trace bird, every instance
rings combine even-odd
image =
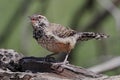
[[[39,45],[40,45],[44,48],[51,52],[54,52],[51,54],[47,55],[47,57],[51,57],[52,56],[60,53],[64,53],[66,54],[65,58],[63,62],[63,64],[65,64],[69,61],[67,60],[70,53],[72,49],[74,49],[75,46],[77,42],[86,41],[92,39],[101,40],[103,38],[107,38],[108,36],[108,35],[100,33],[88,32],[80,32],[72,29],[68,27],[64,27],[63,25],[58,24],[49,22],[49,21],[45,16],[38,14],[34,14],[31,16],[29,16],[31,24],[32,24],[33,30],[33,38],[35,38]]]

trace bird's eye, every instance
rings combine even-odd
[[[40,15],[38,18],[42,18]]]
[[[35,20],[35,18],[32,18],[32,20]]]

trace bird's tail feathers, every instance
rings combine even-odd
[[[103,38],[108,38],[109,36],[105,34],[100,33],[88,32],[80,32],[79,31],[78,36],[79,34],[78,41],[80,40],[81,41],[86,41],[92,39],[101,40]]]

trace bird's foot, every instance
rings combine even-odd
[[[61,66],[68,64],[70,62],[67,61],[65,62],[63,62],[53,63],[52,68],[53,69],[58,73],[60,73],[64,71],[64,68]]]
[[[56,66],[57,64],[59,66],[69,64],[69,61],[63,61],[65,62],[60,62],[54,63],[52,64]]]

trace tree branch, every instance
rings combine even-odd
[[[46,59],[49,61],[45,62],[46,58],[42,57],[41,58],[31,57],[23,57],[23,55],[14,51],[15,50],[7,49],[0,49],[0,79],[3,80],[44,80],[42,79],[47,80],[64,80],[62,79],[69,80],[120,80],[120,75],[116,76],[108,76],[100,74],[97,74],[86,69],[74,66],[74,65],[69,64],[57,66],[56,63],[59,63],[57,62],[53,59]],[[36,69],[37,73],[35,72],[33,73],[34,69],[35,71]],[[16,68],[17,72],[15,70]],[[21,70],[23,71],[20,71]],[[61,70],[63,71],[60,71]]]
[[[120,57],[116,57],[112,59],[101,64],[94,66],[90,68],[87,69],[91,71],[92,71],[96,73],[102,73],[108,71],[110,71],[116,69],[120,67]]]

